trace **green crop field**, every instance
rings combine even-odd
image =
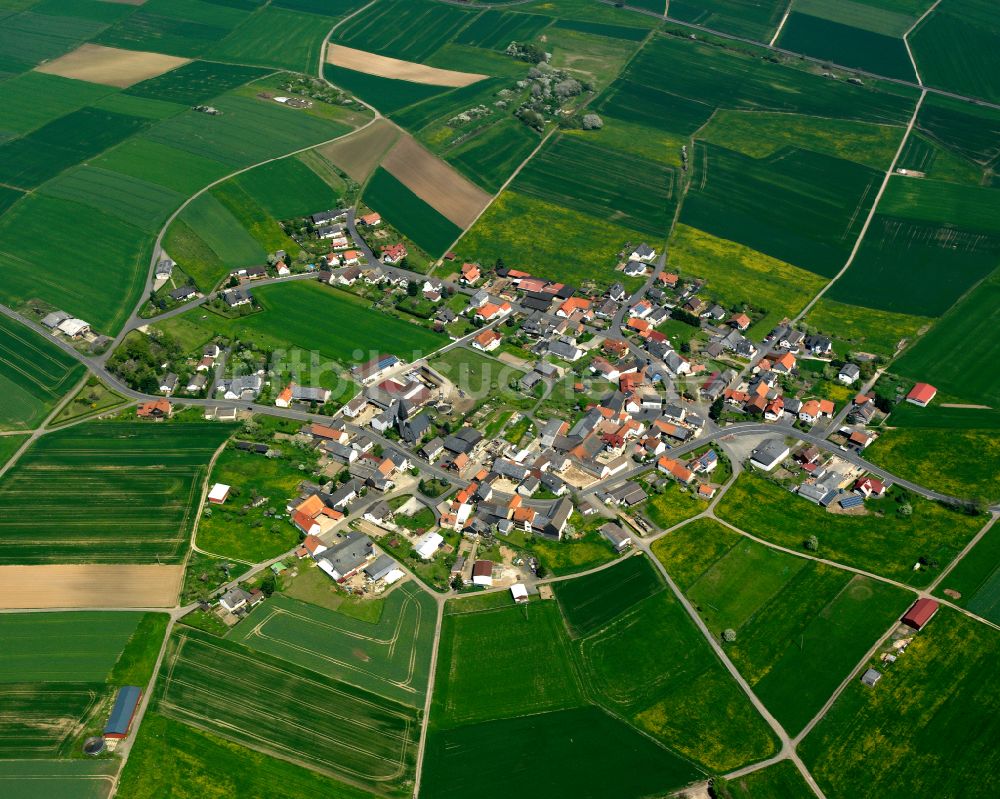
[[[43,420],[56,403],[82,377],[83,367],[77,360],[29,328],[7,317],[0,316],[0,393],[4,398],[0,412],[0,429],[30,429]]]
[[[106,799],[111,793],[118,764],[109,759],[73,760],[20,760],[0,761],[0,790],[7,799]]]
[[[89,107],[85,107],[60,117],[21,137],[0,144],[0,181],[18,187],[30,189],[38,186],[67,168],[95,156],[148,126],[149,120],[137,117]]]
[[[775,155],[786,148],[799,148],[850,161],[881,170],[888,169],[902,137],[903,129],[897,126],[847,120],[820,118],[797,114],[722,110],[716,113],[711,120],[698,134],[698,139],[742,153],[756,159],[764,159]]]
[[[912,514],[908,517],[898,513],[892,491],[883,499],[869,503],[870,513],[864,516],[836,515],[788,492],[763,477],[748,473],[741,476],[725,494],[716,509],[718,516],[745,531],[768,541],[802,551],[806,538],[816,533],[820,543],[819,556],[918,586],[926,584],[934,576],[931,570],[914,571],[912,567],[921,557],[938,561],[942,567],[950,561],[982,525],[983,520],[914,495],[906,498],[912,505]],[[881,517],[872,513],[877,509],[885,514]]]
[[[161,122],[147,133],[147,137],[154,141],[183,150],[206,159],[222,162],[234,168],[242,167],[330,140],[350,131],[346,124],[312,116],[270,101],[229,94],[214,100],[212,105],[223,112],[217,116],[191,111]]]
[[[184,198],[180,193],[168,188],[117,172],[90,166],[84,166],[62,174],[41,188],[42,195],[92,206],[134,226],[148,235],[156,235],[170,213],[182,203]]]
[[[187,106],[195,105],[211,99],[247,82],[254,80],[266,74],[266,70],[248,66],[224,64],[205,61],[194,61],[178,68],[134,85],[125,91],[126,94],[178,103]]]
[[[74,612],[19,613],[0,614],[0,635],[5,645],[5,654],[0,669],[0,684],[18,683],[28,679],[35,683],[104,683],[145,614],[138,612],[112,612],[80,611]]]
[[[996,189],[932,180],[915,180],[904,178],[893,178],[879,204],[879,214],[960,227],[967,230],[995,234],[1000,233],[1000,190]]]
[[[778,0],[760,0],[760,2],[746,2],[742,0],[673,0],[670,4],[670,16],[679,20],[696,23],[714,29],[741,36],[767,41],[779,23],[786,5]],[[630,5],[642,5],[660,13],[664,10],[657,3],[646,0],[645,3],[630,3]]]
[[[729,49],[717,43],[689,41],[686,36],[657,36],[644,47],[626,70],[625,78],[643,85],[683,92],[684,97],[715,107],[745,110],[765,110],[791,112],[805,115],[888,124],[905,125],[909,120],[917,95],[910,89],[869,81],[862,87],[763,59],[765,51],[742,45],[739,50]],[[684,74],[684,81],[678,85],[670,77]]]
[[[486,10],[476,17],[474,21],[462,29],[455,37],[453,41],[458,44],[503,51],[512,41],[525,42],[533,41],[553,21],[549,18],[533,14],[525,14],[503,10]]]
[[[232,431],[222,424],[189,423],[153,424],[138,422],[96,422],[65,428],[40,437],[0,482],[0,563],[17,564],[98,562],[107,563],[138,563],[177,562],[186,551],[191,524],[200,499],[205,469],[214,450]],[[35,521],[40,512],[49,522],[43,531]]]
[[[205,344],[218,334],[272,348],[290,348],[318,352],[321,359],[342,364],[360,363],[371,357],[371,351],[391,353],[411,360],[447,344],[447,340],[425,328],[371,308],[366,301],[354,295],[332,289],[312,281],[295,281],[256,288],[251,291],[265,310],[246,317],[231,319],[211,315],[203,320],[204,312],[196,310],[160,323],[159,328]],[[327,367],[320,379],[336,379],[335,370]]]
[[[299,249],[294,241],[284,233],[277,220],[271,217],[256,199],[237,181],[230,180],[215,187],[210,191],[210,196],[220,203],[243,231],[249,235],[265,253],[283,249],[294,254]],[[225,247],[220,245],[217,234],[213,231],[210,235],[211,240],[224,251]]]
[[[98,705],[104,698],[104,686],[75,683],[14,683],[0,685],[0,704],[5,708],[0,723],[0,758],[37,758],[56,757],[69,754],[69,749],[87,719],[93,715]]]
[[[176,219],[174,224],[183,223],[210,250],[226,270],[236,268],[263,264],[268,252],[219,199],[214,190],[200,196],[188,205]],[[202,261],[187,263],[180,254],[170,253],[182,268],[195,276],[197,284],[209,287],[222,278],[224,274],[207,275],[207,265]]]
[[[29,195],[0,218],[0,271],[4,275],[0,285],[0,301],[14,306],[28,299],[39,298],[67,312],[86,319],[96,331],[114,334],[140,297],[148,269],[152,240],[139,229],[99,210],[91,205],[65,201],[35,193]],[[73,225],[52,225],[52,219],[73,219]],[[87,247],[79,246],[85,230]],[[39,262],[46,265],[44,271],[37,268]]]
[[[914,77],[913,67],[902,38],[873,31],[799,12],[793,10],[785,24],[777,44],[782,48],[832,62],[843,66],[858,68],[878,75],[912,81]]]
[[[785,151],[774,157],[758,160],[721,147],[699,143],[694,149],[692,185],[681,212],[681,221],[718,237],[738,242],[785,262],[829,277],[835,274],[846,261],[878,190],[882,177],[876,170],[851,162],[803,150]]]
[[[445,159],[475,183],[491,192],[497,192],[517,166],[525,159],[540,142],[539,136],[517,119],[509,118],[491,126],[445,154]]]
[[[386,78],[332,65],[327,63],[323,68],[324,77],[332,83],[356,95],[363,100],[374,105],[385,115],[449,90],[444,87],[416,83],[409,81]]]
[[[637,73],[631,78],[621,78],[613,83],[609,88],[595,103],[595,109],[608,116],[640,124],[655,130],[662,130],[689,137],[710,119],[713,110],[712,106],[698,100],[678,95],[657,86],[654,78]],[[641,77],[653,81],[652,85],[640,82]]]
[[[1000,59],[995,44],[1000,32],[1000,15],[995,4],[990,0],[945,0],[910,34],[909,41],[921,75],[925,83],[957,93],[978,97],[994,102],[1000,101]]]
[[[100,32],[106,26],[104,22],[76,17],[26,11],[11,14],[3,20],[3,28],[0,32],[0,63],[6,73],[22,72],[44,61],[50,60],[69,52],[83,41]],[[12,6],[11,10],[15,11],[32,4],[20,3]]]
[[[683,573],[686,594],[715,635],[728,628],[737,631],[736,641],[726,645],[727,653],[758,695],[791,735],[802,729],[869,648],[911,602],[913,597],[903,590],[831,567],[791,556],[742,537],[718,524],[696,528],[688,524],[657,542],[656,555],[672,575],[676,564]],[[692,572],[705,567],[703,572],[692,580]],[[713,563],[705,556],[722,554]]]
[[[885,669],[876,661],[870,665],[886,672],[874,690],[854,679],[815,729],[798,748],[805,763],[827,795],[860,796],[896,791],[909,796],[961,796],[975,799],[995,796],[1000,789],[998,753],[994,743],[1000,733],[1000,701],[993,682],[1000,645],[997,632],[946,608],[941,610],[894,664]],[[924,764],[922,768],[912,767],[917,762]]]
[[[677,224],[674,229],[668,251],[668,264],[682,274],[704,278],[707,282],[706,292],[729,307],[747,304],[766,313],[758,327],[768,330],[785,317],[792,318],[822,289],[826,281],[816,274],[771,257],[741,244],[714,236],[685,224]]]
[[[620,564],[576,579],[554,583],[553,587],[560,607],[571,631],[577,637],[587,635],[601,628],[644,599],[663,589],[663,584],[646,557],[634,556],[623,560]]]
[[[784,760],[773,765],[741,777],[725,780],[718,778],[713,781],[713,788],[719,799],[811,799],[816,795],[791,760]]]
[[[568,639],[557,604],[551,601],[533,603],[523,606],[465,611],[463,600],[453,600],[446,607],[438,653],[438,664],[430,722],[439,728],[581,706],[584,702]]]
[[[137,137],[127,141],[98,158],[90,162],[92,166],[118,172],[172,189],[187,197],[229,172],[230,167],[218,161],[204,158],[186,151],[151,141],[144,137]]]
[[[943,580],[936,592],[953,602],[1000,625],[1000,530],[992,528]]]
[[[275,597],[253,612],[247,622],[234,629],[233,640],[333,678],[339,679],[409,705],[422,707],[427,683],[435,618],[435,603],[427,593],[411,582],[391,592],[386,599],[380,619],[375,623],[355,619],[338,612],[282,597]]]
[[[386,795],[403,795],[411,784],[419,730],[418,711],[367,691],[322,677],[318,674],[199,631],[186,629],[172,638],[157,686],[156,709],[162,714],[266,753],[291,759],[317,770],[376,788]]]
[[[118,795],[132,799],[161,799],[164,786],[169,785],[171,799],[230,799],[234,796],[264,796],[279,786],[282,799],[312,799],[319,796],[329,799],[372,799],[376,794],[331,779],[317,772],[245,747],[154,712],[145,714],[120,782]],[[66,796],[58,799],[91,799]],[[47,799],[33,796],[24,799]]]
[[[102,33],[96,40],[99,44],[138,50],[149,50],[187,57],[196,57],[211,50],[248,16],[247,10],[235,7],[231,4],[196,2],[188,0],[160,0],[135,12]]]
[[[273,218],[280,220],[301,216],[336,207],[340,198],[317,174],[297,158],[287,158],[265,164],[242,174],[235,181]]]
[[[423,62],[475,17],[467,11],[428,0],[387,0],[372,6],[343,24],[336,30],[333,40],[340,44],[405,60]]]
[[[674,170],[648,159],[599,146],[577,136],[553,138],[532,158],[513,183],[513,189],[519,193],[625,226],[653,237],[661,237],[667,234],[676,202]]]
[[[1000,319],[1000,280],[995,276],[988,279],[954,306],[911,350],[907,351],[893,367],[893,371],[905,376],[932,382],[940,390],[969,402],[986,404],[995,407],[1000,403],[1000,373],[995,369],[981,367],[994,356],[992,333]]]
[[[831,300],[862,305],[869,305],[877,309],[910,315],[934,317],[945,313],[969,288],[995,270],[1000,259],[1000,235],[981,233],[941,223],[917,222],[884,215],[880,213],[874,217],[855,259],[848,270],[831,288],[827,295]],[[943,274],[949,275],[947,280],[938,279]]]
[[[497,78],[490,78],[483,80],[479,80],[464,87],[452,89],[441,94],[435,95],[390,115],[402,127],[412,132],[432,147],[453,138],[461,138],[460,129],[451,127],[447,124],[455,115],[479,104],[489,105],[496,101],[497,92],[510,83],[509,79]]]
[[[2,83],[2,94],[4,105],[3,131],[5,135],[23,134],[99,100],[115,91],[112,87],[105,86],[32,71],[10,78]],[[39,96],[44,96],[45,102],[39,103]]]
[[[585,281],[592,281],[599,286],[607,286],[619,280],[619,273],[614,270],[618,252],[629,242],[636,244],[649,237],[625,227],[507,189],[489,206],[473,227],[469,229],[455,248],[457,255],[466,260],[493,263],[499,258],[512,268],[521,268],[551,280],[560,280],[575,286]],[[661,243],[652,238],[649,243],[652,247]],[[567,253],[573,253],[573,258],[566,258]]]
[[[31,434],[13,434],[0,436],[0,467],[3,467],[24,443],[28,440]]]
[[[927,95],[918,115],[916,127],[935,142],[982,167],[996,161],[1000,154],[1000,113],[995,109],[974,105],[950,98],[934,95]]]
[[[599,797],[613,796],[617,799],[639,799],[652,796],[662,796],[700,777],[698,769],[598,708],[588,707],[470,725],[445,731],[433,730],[429,733],[421,794],[436,799],[456,799],[474,794],[482,799],[504,799],[514,792],[523,799],[549,799],[554,796]]]
[[[297,13],[273,7],[267,7],[251,16],[210,52],[212,57],[242,63],[250,63],[311,73],[315,70],[325,38],[333,24],[331,17]]]
[[[941,180],[969,184],[979,184],[984,178],[984,168],[952,150],[913,130],[909,137],[897,163],[897,169],[902,169],[923,172],[926,178],[932,180]]]
[[[380,167],[374,172],[364,190],[364,200],[367,205],[377,211],[393,226],[433,257],[440,257],[446,250],[462,233],[461,229],[420,198],[387,171]]]
[[[576,643],[586,682],[594,698],[679,754],[711,772],[722,772],[771,756],[776,750],[776,742],[768,727],[722,665],[671,591],[663,590],[646,599],[602,629]],[[705,712],[710,707],[719,712]]]

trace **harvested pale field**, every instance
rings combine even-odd
[[[126,50],[87,43],[63,56],[36,68],[38,72],[121,88],[125,88],[144,80],[155,77],[188,63],[190,59],[150,52]]]
[[[139,608],[172,607],[176,604],[184,569],[182,565],[112,565],[86,564],[71,565],[0,566],[0,609],[24,609],[94,607]]]
[[[380,55],[340,45],[329,44],[326,53],[326,61],[333,65],[372,75],[427,85],[451,87],[464,87],[487,77],[487,75],[442,69]]]
[[[403,135],[382,162],[382,166],[415,194],[456,225],[464,230],[470,226],[491,201],[491,196],[468,180],[453,168],[418,144],[410,135]]]
[[[385,154],[400,136],[400,129],[386,119],[379,118],[359,131],[317,148],[317,152],[357,182],[362,183],[369,177]]]

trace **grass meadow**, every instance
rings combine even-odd
[[[993,745],[1000,732],[1000,703],[993,679],[1000,643],[997,633],[975,621],[944,608],[885,672],[875,691],[853,679],[824,718],[799,747],[801,757],[827,795],[875,795],[892,790],[909,796],[961,795],[970,799],[994,796],[1000,789],[997,748]],[[876,660],[872,666],[884,669]]]
[[[246,624],[238,625],[231,638],[252,648],[409,705],[422,707],[428,678],[431,648],[436,613],[433,599],[411,581],[391,592],[386,598],[380,618],[375,622],[356,619],[339,612],[282,597],[275,597],[254,611]]]
[[[172,638],[157,687],[156,709],[159,713],[268,754],[288,758],[324,773],[376,788],[382,795],[401,795],[412,790],[412,773],[419,730],[417,711],[359,688],[323,678],[316,673],[199,631],[186,629]]]
[[[825,294],[813,307],[806,316],[806,322],[819,332],[845,344],[847,351],[859,351],[891,356],[895,354],[898,346],[904,339],[910,344],[920,332],[927,330],[934,321],[930,318],[872,308],[828,299]]]
[[[720,637],[723,629],[734,629],[737,641],[725,645],[728,654],[760,698],[792,735],[802,729],[864,653],[906,608],[913,598],[908,592],[848,572],[779,552],[738,535],[717,523],[697,527],[687,525],[658,541],[654,551],[672,575],[676,563],[682,570],[694,564],[705,571],[692,579],[692,572],[682,572],[684,591],[714,634]],[[710,564],[705,553],[723,554]]]
[[[30,429],[41,421],[82,376],[84,368],[77,360],[29,328],[6,317],[0,317],[0,393],[4,398],[0,412],[0,429],[13,430]]]
[[[263,76],[267,70],[252,67],[204,61],[193,61],[178,68],[131,86],[124,94],[165,101],[190,106],[205,102],[245,83]]]
[[[208,462],[217,446],[230,434],[232,428],[219,424],[191,423],[150,424],[139,422],[95,422],[65,428],[40,437],[0,482],[0,564],[74,563],[137,563],[178,562],[186,551],[191,526],[199,502]],[[42,530],[34,520],[41,512],[49,524]]]
[[[238,176],[234,181],[267,213],[275,219],[280,220],[306,215],[337,206],[340,198],[317,174],[298,158],[285,158],[262,165]]]
[[[245,64],[249,63],[313,74],[319,59],[324,40],[333,24],[332,17],[298,13],[269,5],[255,13],[225,38],[210,52],[213,58]]]
[[[639,513],[660,529],[666,529],[686,520],[699,513],[705,509],[705,504],[689,491],[682,491],[679,485],[674,482],[669,482],[661,494],[653,494],[639,508]]]
[[[816,532],[820,541],[819,556],[918,586],[927,584],[935,576],[932,569],[912,570],[919,558],[938,561],[942,567],[950,561],[982,525],[983,520],[914,495],[905,498],[912,504],[912,516],[899,515],[894,497],[900,490],[891,491],[884,499],[868,503],[868,515],[854,516],[831,514],[818,506],[791,494],[765,478],[745,473],[726,492],[716,509],[718,515],[738,528],[771,542],[802,551],[807,538]]]
[[[473,182],[490,192],[496,192],[519,165],[540,142],[539,136],[518,120],[512,118],[502,120],[472,137],[444,155],[445,159]]]
[[[4,134],[24,134],[47,123],[87,106],[116,91],[112,87],[31,71],[7,79],[4,83]],[[38,102],[39,96],[45,96],[45,103]]]
[[[773,765],[741,777],[726,780],[718,778],[713,781],[713,789],[720,799],[811,799],[816,795],[791,760],[784,760]]]
[[[501,258],[509,267],[529,270],[538,276],[577,285],[587,281],[606,287],[620,278],[614,269],[619,251],[629,242],[638,243],[644,240],[656,248],[661,242],[632,229],[508,189],[494,201],[454,248],[459,258],[490,264]]]
[[[701,277],[707,281],[706,291],[713,297],[729,307],[747,305],[766,312],[758,327],[769,330],[784,317],[792,318],[822,289],[826,281],[812,272],[774,258],[737,242],[717,237],[686,224],[679,224],[674,227],[668,251],[668,265],[681,274]]]
[[[135,137],[90,162],[91,166],[120,173],[174,190],[187,197],[231,171],[229,166],[219,161],[201,157],[177,148],[155,142],[143,137]]]

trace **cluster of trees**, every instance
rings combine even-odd
[[[127,337],[108,362],[109,369],[135,390],[150,394],[158,393],[160,384],[160,364],[176,362],[183,354],[179,342],[168,334],[163,333],[144,335],[136,333]]]

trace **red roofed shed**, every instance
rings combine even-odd
[[[921,598],[915,602],[907,612],[901,619],[903,623],[918,631],[922,629],[938,611],[939,607],[939,603],[933,599],[927,598]]]

